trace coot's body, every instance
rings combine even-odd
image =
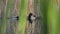
[[[28,15],[28,19],[29,23],[33,24],[32,23],[34,19],[35,21],[35,16],[31,13]]]

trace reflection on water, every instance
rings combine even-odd
[[[18,22],[16,19],[17,18],[10,18],[12,19],[8,19],[6,31],[6,34],[11,33],[12,34],[16,34],[17,30],[17,26]]]
[[[8,33],[12,34],[16,34],[17,32],[17,27],[18,21],[16,19],[18,18],[9,18],[11,19],[7,19],[7,21],[6,25],[7,23],[6,28],[6,34],[10,34]],[[0,17],[0,29],[1,27],[2,21]]]

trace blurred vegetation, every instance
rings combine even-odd
[[[21,0],[20,9],[20,13],[19,11],[20,14],[19,15],[20,19],[19,17],[18,29],[18,34],[24,34],[25,33],[25,29],[27,20],[27,6],[28,2],[27,1],[29,0]]]
[[[6,28],[6,20],[7,22],[6,15],[6,2],[5,1],[1,1],[1,3],[2,7],[1,5],[2,9],[1,10],[3,13],[1,20],[0,30],[0,34],[5,34]],[[5,4],[5,5],[4,6],[4,4]]]
[[[60,23],[59,21],[59,17],[58,14],[59,14],[59,8],[58,8],[59,7],[59,5],[58,6],[56,0],[45,0],[45,1],[44,0],[41,0],[41,8],[43,9],[41,10],[43,12],[43,16],[44,16],[44,27],[45,27],[44,34],[59,34],[59,28],[60,28],[59,23]],[[59,1],[57,0],[57,1]],[[57,10],[58,9],[58,10]]]
[[[41,16],[40,18],[42,19],[39,21],[39,23],[37,22],[39,24],[39,27],[44,27],[40,29],[44,29],[39,31],[39,32],[41,32],[41,31],[44,32],[42,34],[60,34],[60,1],[59,0],[35,0],[34,1],[32,0],[32,4],[33,2],[36,2],[36,3],[34,3],[34,12],[35,12],[35,15]],[[7,29],[6,27],[7,27],[7,21],[9,20],[7,18],[12,16],[12,11],[14,11],[14,10],[16,8],[16,9],[20,9],[16,11],[19,11],[19,21],[18,21],[18,25],[16,26],[17,28],[16,30],[17,30],[17,33],[16,34],[25,34],[26,23],[27,23],[27,14],[28,14],[27,12],[30,12],[28,11],[28,7],[30,7],[30,6],[28,6],[29,4],[28,4],[28,0],[20,0],[20,2],[18,2],[19,0],[0,0],[0,12],[1,12],[0,19],[1,22],[0,22],[0,34],[5,34],[6,33],[6,29]],[[16,2],[15,1],[17,1],[17,3],[19,3],[19,6],[16,7],[14,6]],[[13,30],[12,29],[10,29],[9,34],[13,34]],[[41,26],[41,23],[43,23],[43,26]],[[11,28],[13,27],[10,25]],[[12,23],[9,23],[12,24]],[[35,5],[37,5],[35,6]],[[37,11],[39,11],[37,12]],[[44,21],[42,22],[42,21]],[[17,5],[17,4],[16,4]],[[31,5],[32,6],[32,5]],[[32,7],[31,8],[32,8]],[[32,11],[33,12],[33,11]],[[42,18],[41,17],[42,17]],[[41,22],[40,22],[41,21]],[[36,25],[36,24],[35,25]],[[13,25],[14,26],[14,25]],[[40,34],[40,33],[39,33]]]
[[[59,10],[58,12],[57,9],[58,5],[56,8],[56,4],[57,5],[55,0],[50,0],[49,2],[47,14],[47,20],[48,30],[48,34],[59,34],[59,27],[60,29],[59,24],[59,15],[58,17],[59,12],[58,14]]]

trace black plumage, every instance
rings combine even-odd
[[[31,25],[33,21],[38,20],[41,18],[37,17],[31,13],[28,15],[28,20],[30,24],[31,22]]]
[[[32,14],[31,12],[28,16],[28,20],[30,24],[31,22],[31,25],[33,21],[31,19]]]
[[[29,23],[33,24],[32,23],[35,19],[36,21],[36,16],[31,13],[28,15],[28,19]]]

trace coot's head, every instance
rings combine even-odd
[[[29,16],[32,16],[34,14],[30,13]]]

